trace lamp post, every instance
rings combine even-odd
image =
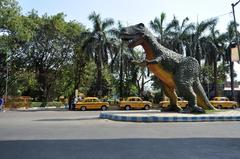
[[[239,45],[239,39],[238,35],[237,26],[235,14],[235,8],[234,8],[240,1],[240,0],[239,0],[235,3],[233,3],[231,4],[232,8],[233,17],[234,21],[235,35],[237,46],[238,54],[240,58]],[[234,67],[234,61],[231,61],[230,59],[230,70],[231,86],[231,95],[233,100],[235,100],[234,89],[234,73],[233,69]]]
[[[124,99],[123,98],[123,56],[122,58],[123,54],[123,42],[121,41],[120,56],[120,75],[119,73],[120,81],[120,95],[119,93],[120,97],[120,100]]]
[[[240,59],[240,54],[239,50],[240,52],[239,43],[239,39],[238,35],[237,26],[235,14],[235,9],[234,8],[240,1],[240,0],[238,2],[234,3],[231,4],[232,8],[232,10],[234,21],[235,32],[235,36],[237,41],[236,40],[237,44],[237,45],[239,57]]]

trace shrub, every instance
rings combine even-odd
[[[61,102],[54,101],[52,102],[46,102],[48,103],[40,102],[31,102],[30,108],[31,107],[46,107],[44,106],[49,107],[55,106],[58,107],[63,106],[63,103]]]

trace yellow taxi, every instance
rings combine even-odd
[[[152,107],[152,103],[148,101],[144,101],[139,97],[128,97],[126,101],[120,101],[119,105],[120,109],[130,110],[131,109],[143,109],[147,110],[151,108]]]
[[[109,108],[109,104],[108,102],[104,102],[100,101],[97,97],[87,97],[82,100],[84,101],[77,102],[75,106],[75,109],[78,110],[84,111],[88,109],[100,109],[104,111],[105,111]]]
[[[180,106],[182,108],[186,108],[188,104],[188,101],[181,99],[183,98],[178,97],[177,99],[178,101],[177,102],[178,106]],[[162,101],[161,100],[159,104],[161,108],[166,108],[170,106],[170,101],[168,97],[166,100]]]
[[[219,109],[226,108],[233,108],[233,109],[237,108],[237,102],[233,101],[231,101],[226,97],[214,97],[213,100],[210,101],[211,104],[215,107]]]

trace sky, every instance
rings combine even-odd
[[[190,22],[199,22],[216,17],[218,17],[218,24],[217,28],[222,32],[225,32],[228,24],[233,20],[232,12],[232,8],[231,4],[236,2],[239,0],[18,0],[20,6],[21,6],[23,15],[26,14],[33,9],[37,10],[40,16],[46,13],[49,15],[54,15],[58,13],[63,12],[66,16],[66,21],[75,20],[85,25],[88,29],[92,27],[92,23],[88,19],[89,14],[94,11],[100,14],[103,19],[108,18],[112,18],[116,21],[120,21],[124,26],[140,23],[144,23],[149,28],[149,22],[155,18],[155,17],[159,17],[162,12],[166,13],[166,23],[170,22],[174,16],[181,21],[187,17],[190,19]],[[236,21],[240,24],[240,3],[235,6]],[[240,64],[235,63],[235,70],[238,75],[236,79],[240,82]]]

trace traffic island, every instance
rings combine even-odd
[[[105,111],[100,113],[100,118],[102,119],[106,119],[118,121],[139,122],[204,122],[225,121],[240,121],[240,110],[223,110],[209,113],[205,114],[195,114],[175,113],[162,112],[159,110],[147,110],[139,111],[141,110],[137,111]]]

